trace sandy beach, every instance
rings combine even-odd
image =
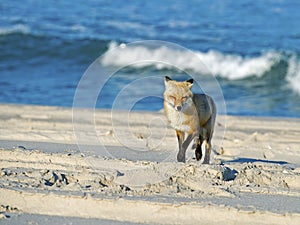
[[[111,112],[107,110],[94,110],[78,109],[76,120],[71,108],[22,105],[0,105],[0,155],[1,159],[0,174],[0,224],[197,224],[300,224],[300,119],[290,118],[239,117],[222,115],[217,118],[216,131],[213,141],[214,151],[210,165],[204,165],[194,159],[193,151],[189,149],[186,163],[176,163],[177,145],[175,133],[166,123],[163,113],[137,112]]]

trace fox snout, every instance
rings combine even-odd
[[[169,96],[169,101],[176,111],[181,111],[183,108],[187,98],[186,97],[182,98],[179,98],[179,99],[173,96]]]
[[[180,106],[175,106],[175,108],[177,111],[181,111],[182,107],[183,106],[178,105]]]

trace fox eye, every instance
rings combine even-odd
[[[185,97],[182,97],[181,99],[182,101],[186,101],[187,99],[186,95]]]
[[[169,96],[170,100],[171,98],[173,102],[174,101],[175,102],[176,101],[176,97],[173,96]]]

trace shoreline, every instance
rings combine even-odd
[[[1,102],[0,104],[0,108],[5,106],[12,107],[24,107],[43,108],[55,108],[59,109],[72,110],[73,106],[65,106],[49,105],[33,104],[13,103],[9,103]],[[276,120],[280,119],[285,120],[300,120],[300,117],[295,117],[275,116],[262,116],[248,115],[228,114],[218,114],[216,115],[223,116],[240,118],[259,119],[259,118],[263,119]],[[133,112],[140,113],[160,113],[164,112],[162,107],[161,109],[157,111],[145,110],[133,110]],[[109,112],[111,111],[111,109],[105,108],[95,108],[96,111],[100,111]],[[82,109],[89,110],[93,110],[95,109],[83,108]],[[117,111],[121,111],[123,110],[119,110]]]
[[[21,218],[28,218],[37,221],[46,215],[49,220],[48,225],[57,217],[81,219],[87,223],[93,218],[98,221],[107,220],[125,224],[144,223],[192,224],[201,221],[205,224],[217,224],[221,222],[245,224],[283,224],[297,224],[300,220],[300,212],[297,206],[300,202],[300,119],[294,118],[277,119],[273,118],[222,116],[217,120],[215,139],[215,151],[210,165],[203,165],[193,159],[193,151],[188,150],[188,160],[186,164],[176,162],[177,145],[174,130],[165,126],[163,113],[142,112],[132,112],[129,117],[125,112],[116,112],[115,123],[111,124],[112,115],[106,110],[97,110],[93,119],[89,118],[91,110],[83,109],[79,119],[72,125],[72,109],[61,107],[22,105],[0,105],[0,152],[1,158],[0,191],[1,207],[0,212],[1,222],[18,224]],[[96,132],[89,132],[88,123],[94,119]],[[77,133],[84,142],[77,141],[73,131],[74,127],[82,129]],[[46,205],[40,199],[46,199]],[[131,145],[135,150],[128,149]],[[128,121],[124,121],[125,115]]]

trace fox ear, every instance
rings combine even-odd
[[[190,79],[186,81],[188,83],[188,87],[191,88],[192,88],[193,84],[194,79],[193,81],[193,79]]]
[[[170,77],[166,76],[164,77],[166,82],[170,81],[171,80],[172,80]]]
[[[168,81],[172,80],[170,77],[166,76],[164,77],[165,85],[167,86]]]

